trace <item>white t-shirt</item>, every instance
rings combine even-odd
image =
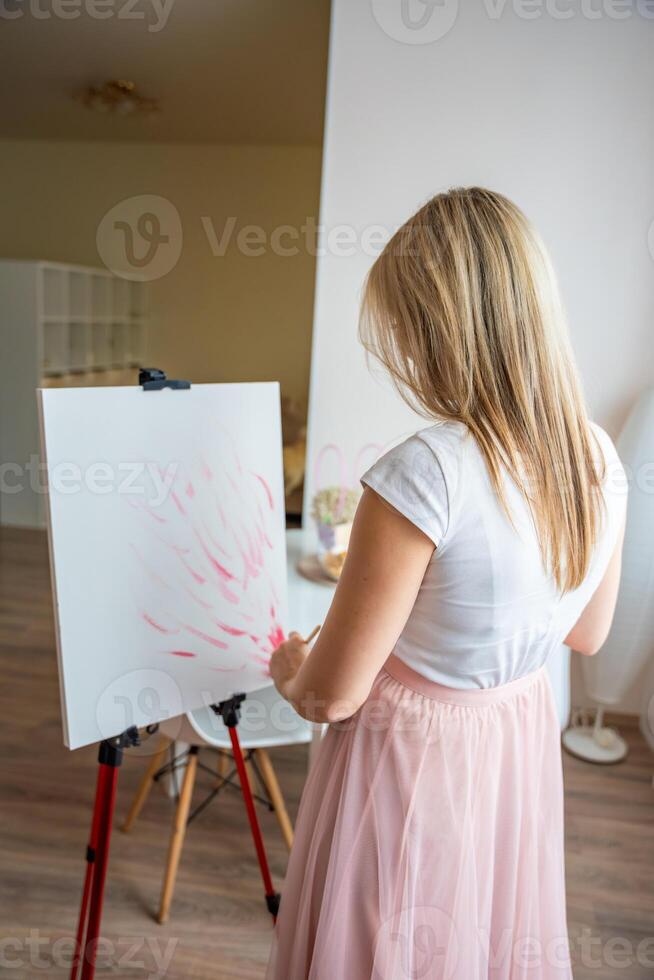
[[[513,520],[512,526],[492,487],[483,456],[473,436],[462,422],[440,422],[415,434],[382,456],[361,479],[420,529],[436,544],[413,609],[393,651],[401,660],[428,679],[453,688],[486,688],[504,684],[538,669],[567,636],[602,579],[614,549],[626,505],[627,489],[625,474],[610,437],[599,426],[592,424],[607,462],[603,491],[606,509],[587,575],[581,586],[561,597],[553,578],[545,570],[528,504],[506,472],[504,482]]]

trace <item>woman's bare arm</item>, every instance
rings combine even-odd
[[[280,693],[291,702],[300,714],[313,721],[332,722],[351,716],[366,699],[376,675],[393,648],[409,616],[435,546],[425,534],[370,489],[366,487],[357,510],[346,560],[330,611],[317,640],[310,652],[298,634],[294,634],[274,652],[270,666],[271,674]]]
[[[603,579],[572,629],[563,642],[577,652],[586,655],[594,655],[599,651],[606,639],[612,622],[617,599],[621,570],[621,562],[625,528],[624,519],[617,542]]]

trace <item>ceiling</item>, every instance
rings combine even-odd
[[[329,0],[2,0],[3,17],[0,21],[0,138],[239,144],[317,145],[321,143],[329,26]],[[112,79],[132,79],[143,95],[160,99],[161,111],[152,117],[123,117],[91,112],[72,98],[80,89]],[[62,19],[61,12],[77,13],[73,19]],[[98,19],[97,12],[110,13],[106,19]]]

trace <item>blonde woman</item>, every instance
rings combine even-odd
[[[311,652],[296,633],[275,651],[270,665],[276,686],[303,716],[331,723],[304,791],[269,967],[269,980],[487,980],[571,978],[565,907],[562,779],[558,721],[544,664],[563,642],[583,654],[595,654],[608,634],[618,590],[625,510],[624,475],[609,436],[587,418],[552,269],[540,240],[519,209],[500,194],[473,187],[436,196],[399,230],[373,266],[365,288],[362,322],[363,344],[383,363],[403,395],[431,424],[383,456],[366,474],[345,567],[327,620]]]

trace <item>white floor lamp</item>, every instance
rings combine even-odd
[[[621,582],[615,616],[607,641],[595,657],[582,657],[586,693],[598,707],[593,721],[587,712],[577,712],[563,736],[563,745],[572,754],[596,763],[612,763],[620,761],[627,753],[627,744],[615,730],[604,726],[604,713],[606,708],[619,704],[625,693],[654,655],[654,388],[644,393],[634,407],[617,441],[616,446],[629,480],[629,494]]]

